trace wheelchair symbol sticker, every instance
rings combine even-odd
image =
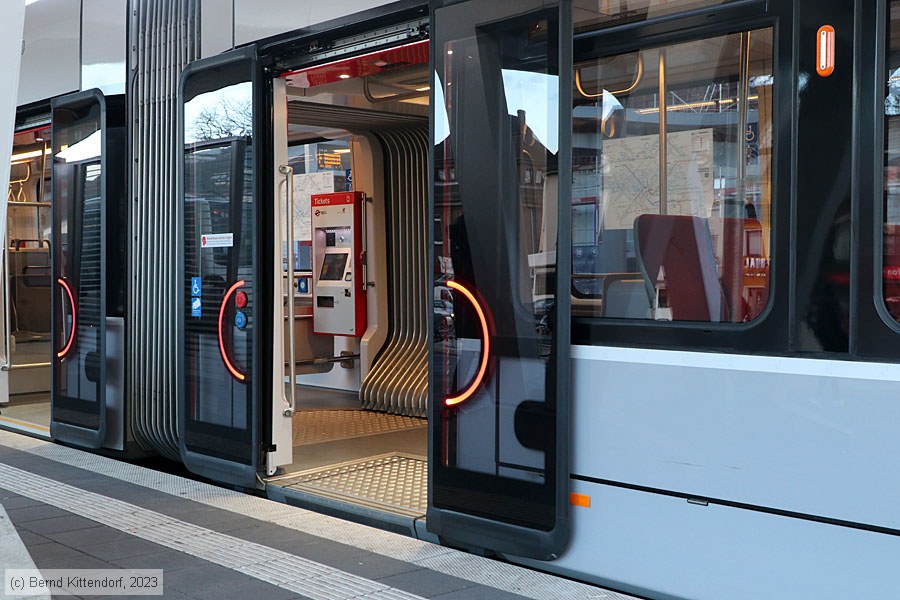
[[[202,277],[192,277],[191,280],[192,281],[191,286],[192,297],[198,297],[202,296]]]

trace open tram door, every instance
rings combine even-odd
[[[571,86],[568,63],[571,3],[537,0],[500,2],[437,0],[431,3],[433,84],[432,89],[432,182],[434,294],[452,302],[455,327],[445,340],[431,340],[428,529],[449,543],[546,560],[560,556],[568,540],[569,299],[570,255],[555,248],[569,248],[570,210],[564,206],[570,194],[569,117],[558,108],[570,106]]]
[[[125,227],[127,208],[125,193],[125,96],[105,96],[98,90],[89,90],[52,100],[52,207],[53,223],[51,243],[52,278],[52,339],[51,434],[54,439],[86,448],[124,450],[126,441],[124,412],[125,270]]]
[[[290,420],[280,405],[273,407],[273,380],[281,395],[283,373],[273,373],[272,325],[265,319],[276,307],[271,306],[273,271],[262,266],[272,264],[271,210],[261,199],[262,128],[255,47],[248,47],[190,64],[183,73],[179,90],[181,110],[178,132],[183,158],[179,163],[179,238],[178,311],[179,329],[184,335],[177,362],[179,370],[178,383],[179,441],[182,460],[192,472],[246,488],[257,487],[261,473],[273,474],[279,451],[290,457]],[[273,409],[288,425],[272,433],[272,420],[262,414]],[[283,441],[272,438],[277,434],[288,435]]]

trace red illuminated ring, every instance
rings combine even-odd
[[[447,397],[445,400],[445,406],[451,406],[458,405],[471,397],[479,387],[483,381],[486,374],[490,352],[490,339],[487,319],[485,313],[473,293],[455,281],[448,281],[447,286],[462,293],[469,301],[475,309],[481,325],[482,333],[482,351],[481,360],[477,374],[468,386],[461,392],[454,396]]]
[[[73,293],[67,281],[62,278],[58,278],[57,281],[65,291],[69,299],[70,305],[72,309],[72,325],[67,342],[64,348],[57,352],[57,357],[61,359],[67,355],[71,349],[74,343],[77,321],[76,315],[77,311]]]
[[[218,321],[218,337],[220,353],[223,361],[226,367],[233,377],[242,382],[246,380],[246,375],[238,371],[231,362],[225,348],[222,329],[223,325],[225,310],[231,297],[237,289],[245,284],[245,280],[240,280],[232,285],[225,294],[220,307]]]

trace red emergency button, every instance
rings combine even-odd
[[[242,309],[246,307],[248,302],[248,297],[245,291],[238,291],[235,295],[235,303],[238,309]]]

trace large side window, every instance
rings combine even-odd
[[[690,10],[709,7],[734,2],[734,0],[600,0],[575,0],[573,17],[576,28],[576,32],[586,30],[647,20]]]
[[[885,66],[887,70],[884,79],[886,85],[884,107],[885,116],[884,193],[884,240],[882,272],[884,301],[891,316],[900,322],[900,2],[891,2],[889,16],[888,54]]]
[[[573,127],[573,189],[572,194],[573,314],[618,319],[739,323],[758,319],[768,303],[771,237],[772,185],[773,30],[760,29],[608,56],[575,57]],[[604,27],[609,16],[598,15],[591,27]],[[678,3],[702,6],[713,2]]]

